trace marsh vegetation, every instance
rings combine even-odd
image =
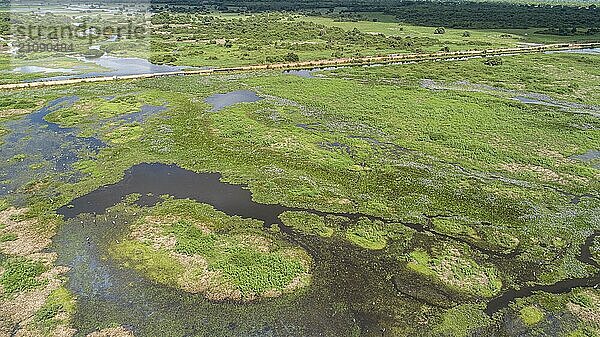
[[[274,70],[210,76],[180,76],[0,92],[0,334],[154,336],[165,332],[177,336],[321,335],[334,336],[407,336],[536,335],[593,336],[599,333],[600,184],[597,153],[600,149],[600,60],[597,54],[553,53],[509,56],[491,66],[487,59],[311,70],[308,76],[294,76]],[[400,26],[395,22],[351,21],[286,13],[243,15],[172,11],[151,18],[163,38],[150,49],[130,49],[157,62],[202,67],[268,62],[267,57],[304,59],[365,54],[511,45],[527,41],[523,36],[501,37],[501,32],[444,28],[444,34],[434,34],[435,27]]]

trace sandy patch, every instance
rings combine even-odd
[[[0,234],[13,234],[17,236],[17,240],[4,242],[0,243],[0,252],[10,255],[23,256],[28,256],[42,250],[50,245],[53,230],[49,230],[55,228],[55,224],[50,223],[45,226],[46,230],[42,231],[38,223],[34,220],[14,221],[13,219],[24,214],[28,209],[17,209],[12,207],[0,212],[0,223],[5,224],[5,228],[0,230]]]
[[[182,290],[192,293],[201,293],[205,292],[210,288],[212,279],[217,276],[216,273],[208,271],[208,263],[205,258],[199,255],[189,256],[184,254],[180,254],[172,252],[171,255],[175,258],[185,267],[185,271],[178,280],[178,284]]]
[[[30,113],[31,111],[32,110],[24,109],[6,109],[4,110],[0,110],[0,118],[2,118],[18,116]]]
[[[15,336],[36,336],[41,335],[32,328],[35,313],[44,305],[49,295],[63,284],[62,276],[68,271],[67,267],[58,266],[54,267],[40,275],[40,280],[47,281],[45,285],[37,288],[22,292],[13,297],[0,299],[0,332],[6,331],[7,328],[16,331]],[[47,265],[51,266],[56,259],[56,254],[52,253],[36,253],[27,257],[31,259],[42,262]],[[75,331],[65,326],[59,326],[56,331],[51,334],[54,336],[72,336]]]
[[[346,198],[329,198],[327,201],[327,203],[333,204],[346,205],[351,205],[352,203],[352,201],[350,199]]]
[[[522,173],[529,172],[534,173],[542,180],[549,182],[555,182],[565,184],[566,182],[559,174],[547,168],[542,167],[530,164],[525,165],[512,163],[514,164],[502,164],[501,167],[506,171],[513,173]]]

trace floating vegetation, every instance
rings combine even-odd
[[[316,235],[327,238],[332,236],[336,229],[328,225],[328,223],[321,216],[307,212],[283,212],[280,216],[284,224],[289,227],[307,234]]]
[[[522,308],[519,313],[520,317],[524,324],[529,325],[527,326],[532,326],[538,323],[543,319],[544,315],[544,313],[538,308],[534,306],[529,306]]]
[[[349,227],[346,232],[346,238],[351,242],[363,248],[374,250],[379,250],[385,248],[387,244],[387,231],[383,228],[382,223],[372,222],[366,219],[361,219],[356,224]]]

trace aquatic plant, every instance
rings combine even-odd
[[[52,291],[41,308],[34,314],[34,324],[38,326],[49,335],[60,325],[68,326],[76,309],[75,298],[66,288],[62,287]]]
[[[388,232],[382,228],[382,224],[374,223],[366,219],[361,219],[354,225],[349,227],[346,232],[346,238],[351,242],[363,248],[374,250],[379,250],[385,248],[387,241],[387,236]]]
[[[431,277],[445,285],[454,289],[457,291],[483,297],[491,297],[499,293],[502,286],[502,282],[494,268],[489,266],[482,266],[455,248],[447,247],[432,256],[427,252],[422,250],[415,250],[409,254],[408,268],[418,273]]]
[[[529,325],[527,326],[532,326],[536,324],[542,320],[544,316],[544,313],[538,308],[534,306],[529,306],[522,308],[519,312],[520,317],[524,324]]]
[[[309,271],[311,265],[310,258],[303,250],[287,246],[281,241],[272,236],[258,231],[258,221],[227,216],[214,210],[209,206],[186,200],[167,200],[152,210],[136,224],[132,225],[132,234],[131,238],[113,246],[112,254],[127,266],[138,270],[159,282],[191,292],[200,292],[210,299],[217,300],[252,300],[262,297],[272,297],[306,286],[310,278]],[[249,227],[243,225],[250,222],[256,225]]]
[[[0,275],[0,284],[2,287],[2,295],[6,296],[10,296],[20,292],[24,291],[43,285],[46,281],[39,280],[39,276],[48,269],[41,263],[18,257],[14,257],[4,260],[0,265],[4,271]]]
[[[307,212],[285,212],[279,216],[285,225],[307,234],[318,235],[325,238],[330,237],[335,233],[335,229],[328,225],[328,223],[321,216]]]

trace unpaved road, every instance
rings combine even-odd
[[[5,84],[0,85],[0,89],[6,90],[36,87],[66,85],[82,83],[114,81],[150,78],[164,76],[199,75],[206,75],[226,73],[277,69],[281,70],[296,69],[309,69],[322,67],[343,66],[378,64],[433,61],[438,60],[461,60],[479,57],[504,56],[521,54],[568,50],[600,48],[600,43],[586,43],[584,44],[556,44],[537,46],[530,46],[515,48],[459,51],[455,52],[442,52],[427,54],[395,54],[383,56],[371,56],[356,58],[343,58],[297,62],[287,63],[265,64],[235,67],[195,70],[186,70],[170,72],[153,73],[119,76],[106,76],[50,81],[40,81]]]

